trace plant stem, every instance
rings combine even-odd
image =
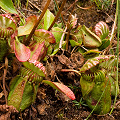
[[[53,26],[58,18],[60,14],[61,13],[64,6],[67,0],[63,0],[63,1],[59,10],[54,20],[48,29],[49,32]]]
[[[51,0],[47,0],[47,2],[40,16],[32,30],[27,39],[25,42],[25,45],[28,45],[31,38],[34,33],[34,32],[37,27],[39,23],[43,17],[49,5]]]
[[[8,60],[6,56],[5,61],[5,66],[3,78],[3,89],[5,97],[6,105],[7,103],[7,92],[5,86],[5,80],[7,73],[8,64]]]
[[[18,0],[18,7],[19,9],[20,1],[20,0]]]
[[[66,50],[68,50],[69,39],[70,33],[70,32],[72,28],[70,25],[70,22],[71,16],[73,13],[75,6],[75,4],[73,4],[73,8],[71,14],[69,16],[67,24],[67,33],[68,31],[66,38]],[[74,3],[75,3],[75,2],[74,1]]]
[[[72,72],[76,73],[81,76],[81,73],[80,75],[79,71],[71,69],[62,69],[61,72]]]
[[[67,26],[68,30],[67,33],[68,31],[66,38],[66,51],[68,51],[68,46],[70,33],[71,28],[70,27],[69,20]]]
[[[116,12],[114,23],[112,29],[110,40],[111,44],[114,36],[114,33],[116,25],[117,19],[117,14]]]
[[[56,8],[58,13],[59,10],[59,7],[57,1],[58,0],[53,0]],[[65,26],[65,22],[62,16],[62,14],[61,12],[60,18],[62,22],[63,26],[64,28]]]
[[[59,45],[59,49],[63,48],[62,47],[63,38],[64,38],[66,30],[67,30],[67,26],[66,26],[64,31],[61,37]]]
[[[118,75],[119,67],[118,69],[119,59],[119,37],[120,23],[120,17],[119,19],[120,11],[120,4],[119,6],[120,2],[119,0],[117,0],[116,13],[116,18],[118,18],[117,23],[118,21],[117,35],[117,47],[116,51],[117,57],[117,66],[116,79],[116,84],[117,82],[116,87],[116,92],[115,97],[114,104],[110,112],[111,115],[114,109],[115,104],[117,99],[117,91],[119,86],[118,85]]]
[[[28,7],[28,1],[30,0],[27,0],[26,5],[26,10]]]

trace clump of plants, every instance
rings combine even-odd
[[[111,96],[116,96],[119,94],[119,90],[117,78],[116,74],[118,61],[115,55],[102,55],[102,51],[106,49],[110,45],[110,41],[109,30],[108,26],[105,22],[101,21],[93,28],[87,28],[84,24],[83,26],[79,25],[76,28],[77,20],[75,15],[70,15],[65,29],[62,28],[61,24],[55,23],[57,19],[60,14],[65,3],[64,0],[62,4],[56,17],[47,9],[50,2],[50,0],[48,0],[43,11],[39,17],[34,15],[27,18],[25,24],[21,25],[20,17],[14,7],[11,0],[8,1],[9,5],[6,8],[5,4],[5,0],[1,0],[0,5],[1,7],[11,13],[6,14],[1,14],[0,17],[0,62],[2,62],[8,55],[12,54],[21,62],[22,66],[19,71],[19,74],[12,79],[10,83],[10,91],[6,102],[9,106],[11,105],[15,107],[19,111],[23,111],[32,104],[35,100],[37,93],[38,88],[41,83],[47,84],[51,86],[57,90],[67,95],[70,99],[75,100],[75,96],[73,92],[68,87],[63,84],[58,82],[54,82],[46,80],[47,76],[46,69],[44,65],[43,66],[43,61],[47,60],[46,55],[53,56],[59,52],[59,50],[64,50],[64,49],[68,50],[68,44],[75,50],[81,54],[84,58],[85,62],[82,67],[78,70],[72,69],[61,69],[62,75],[65,72],[74,72],[80,75],[80,85],[82,93],[82,97],[85,101],[89,108],[96,113],[101,115],[105,114],[109,112],[111,107]],[[75,102],[78,104],[84,104],[80,101],[79,103]],[[8,8],[10,4],[11,9]]]
[[[92,0],[90,1],[95,2],[96,6],[97,4],[98,9],[103,10],[108,10],[112,3],[112,0]]]
[[[103,50],[107,48],[110,44],[110,42],[109,29],[106,23],[102,21],[101,21],[93,28],[87,28],[87,27],[83,25],[84,26],[79,25],[75,30],[74,28],[71,32],[72,34],[71,36],[70,43],[72,47],[78,47],[77,50],[78,51],[84,56],[85,60],[85,64],[80,68],[79,67],[79,71],[72,69],[63,69],[60,71],[65,72],[74,72],[80,75],[80,84],[83,98],[90,109],[96,113],[101,115],[105,114],[109,112],[111,108],[111,96],[117,96],[119,93],[119,88],[118,83],[116,79],[117,62],[117,58],[113,55],[100,55]]]
[[[15,107],[18,111],[22,111],[31,105],[35,100],[38,88],[41,82],[42,83],[48,84],[51,86],[61,92],[66,94],[70,99],[74,100],[75,96],[73,92],[66,86],[61,83],[44,80],[46,75],[46,70],[42,63],[41,63],[47,54],[50,54],[52,50],[52,45],[50,44],[55,44],[56,41],[54,36],[51,31],[46,30],[50,27],[50,25],[53,21],[54,17],[53,15],[46,7],[44,13],[45,13],[44,18],[40,17],[42,18],[37,19],[37,16],[34,15],[27,18],[26,21],[25,25],[21,26],[16,25],[20,22],[20,20],[19,16],[13,6],[12,10],[16,13],[10,14],[1,14],[0,17],[0,26],[1,24],[0,31],[0,57],[0,61],[3,61],[7,54],[15,53],[16,58],[22,63],[22,66],[19,71],[19,74],[11,80],[10,85],[10,93],[9,93],[7,102],[9,106],[11,105]],[[37,21],[41,27],[37,28],[37,25],[33,33],[31,33],[36,24]],[[51,19],[47,19],[48,15]],[[5,0],[1,2],[4,4]],[[3,5],[3,9],[4,7],[6,5]],[[41,21],[40,23],[40,19],[42,19]]]

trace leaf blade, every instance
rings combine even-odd
[[[0,0],[0,7],[1,7],[6,11],[10,13],[13,13],[18,14],[13,4],[12,0],[7,0],[7,3],[6,0]]]
[[[71,88],[69,88],[63,84],[62,83],[47,81],[49,80],[43,80],[42,82],[47,84],[61,92],[67,95],[70,99],[74,100],[75,99],[75,95],[74,94],[70,89]]]
[[[31,53],[30,49],[23,44],[21,43],[16,39],[15,43],[14,41],[14,46],[15,54],[17,58],[20,62],[24,62],[28,60],[30,57],[30,53]]]

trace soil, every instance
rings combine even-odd
[[[54,89],[49,86],[44,84],[40,84],[36,98],[35,102],[29,107],[22,112],[19,113],[14,109],[9,106],[7,106],[5,102],[5,98],[4,94],[0,93],[0,113],[1,117],[0,118],[3,118],[3,120],[82,120],[86,119],[89,115],[91,111],[90,109],[82,104],[80,106],[76,106],[73,102],[64,95],[60,93],[55,91]],[[47,75],[47,79],[54,81],[59,81],[63,83],[68,86],[72,85],[71,86],[71,88],[74,92],[76,97],[77,102],[81,99],[82,95],[81,93],[79,81],[80,79],[79,75],[76,74],[71,72],[69,73],[64,73],[59,70],[63,69],[67,69],[66,68],[79,70],[79,69],[84,63],[84,58],[78,53],[71,53],[70,47],[68,51],[59,51],[56,55],[52,57],[48,56],[48,61],[46,65]],[[88,27],[93,27],[97,23],[100,21],[104,21],[107,22],[111,32],[111,29],[114,21],[115,11],[115,4],[110,5],[108,11],[107,9],[99,10],[95,4],[89,0],[80,0],[82,1],[77,1],[77,2],[74,8],[73,14],[77,14],[78,22],[78,23],[82,25],[86,25]],[[27,2],[23,0],[21,3],[22,7],[21,7],[20,11],[26,14],[26,16],[29,16],[33,14],[39,15],[38,10],[39,12],[38,8],[42,10],[47,0],[30,0],[27,11],[25,8],[25,3]],[[119,104],[120,100],[120,95],[118,95],[117,100],[117,102],[114,110],[110,116],[110,114],[102,115],[92,114],[89,119],[92,120],[119,120],[120,118],[120,108]],[[9,81],[16,75],[18,70],[19,70],[20,64],[16,59],[12,64],[12,68],[10,67],[7,72],[6,85],[7,92],[9,92]],[[67,2],[63,10],[64,16],[65,21],[67,21],[70,13],[72,12],[73,8],[72,4],[75,2],[71,0]],[[2,78],[4,69],[2,67],[3,63],[0,63],[0,90],[2,91],[3,87],[2,86]],[[52,1],[49,7],[50,11],[54,13],[55,15],[54,8],[54,2]],[[62,1],[58,0],[58,5],[61,5]],[[112,100],[112,104],[113,106],[114,99],[113,97]],[[91,7],[92,8],[88,9],[82,9],[85,8]],[[79,8],[77,5],[78,5],[84,8]],[[113,44],[114,47],[117,44]],[[75,86],[78,89],[74,89]],[[116,41],[116,38],[113,40]]]

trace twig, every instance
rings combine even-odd
[[[67,0],[63,0],[63,1],[59,10],[54,20],[48,29],[49,32],[53,26],[58,18],[65,4]]]
[[[110,15],[106,12],[103,12],[111,19],[114,23],[114,21]]]
[[[42,12],[42,10],[37,6],[30,1],[28,0],[28,2],[40,11]]]
[[[70,5],[70,7],[66,10],[63,12],[66,13],[75,3],[79,0],[75,0],[75,2],[74,3]]]
[[[72,55],[77,47],[76,45],[71,52]]]
[[[72,69],[61,69],[61,72],[73,72],[81,76],[81,73],[79,71]]]
[[[17,12],[25,19],[27,18],[22,14],[20,9],[17,9]]]
[[[65,106],[56,112],[57,115],[62,109],[63,111],[64,107],[65,109],[67,105],[65,105]]]
[[[23,120],[22,115],[21,108],[20,111],[20,119]]]
[[[61,39],[59,45],[59,49],[61,49],[62,48],[62,44],[65,33],[67,29],[67,25],[61,37]]]
[[[69,20],[67,26],[68,32],[67,30],[68,33],[66,37],[66,52],[68,50],[68,46],[70,33],[71,28],[70,27],[70,22]]]
[[[39,23],[43,17],[49,5],[51,0],[47,0],[47,2],[40,16],[32,30],[27,39],[25,43],[27,45],[28,45],[31,38],[34,33],[34,32],[37,27]]]
[[[58,13],[59,10],[59,7],[57,1],[58,0],[53,0],[56,8]],[[61,11],[60,16],[61,14],[60,18],[63,24],[63,26],[65,26],[65,22]]]
[[[59,76],[55,75],[59,83],[62,83],[58,77]]]
[[[119,101],[114,105],[117,106],[120,104],[120,101]]]
[[[27,12],[26,11],[31,13],[34,14],[41,14],[39,12],[35,12],[24,8],[18,10],[25,12],[23,11]]]
[[[5,79],[7,72],[8,64],[8,60],[6,56],[5,61],[5,66],[3,78],[3,89],[5,97],[6,105],[7,103],[7,94],[5,86]]]
[[[66,50],[68,50],[69,39],[70,33],[70,32],[72,28],[70,25],[71,20],[71,16],[73,13],[75,7],[75,3],[78,1],[76,0],[73,5],[73,8],[70,15],[69,16],[67,24],[67,31],[68,33],[66,37]]]
[[[0,68],[1,70],[4,66],[3,64]]]
[[[111,9],[112,7],[112,6],[114,2],[114,0],[112,0]]]
[[[112,40],[114,36],[115,27],[116,27],[117,18],[117,14],[116,13],[114,23],[112,29],[110,40],[110,41],[112,44]]]
[[[109,41],[110,39],[110,47],[109,45],[108,49],[105,50],[103,54],[105,54],[107,50],[108,51],[109,51],[111,47],[111,45],[113,41],[115,29],[116,28],[117,18],[118,14],[117,16],[118,13],[116,11],[114,23],[112,27],[112,30],[111,35]]]
[[[85,10],[89,9],[93,7],[93,5],[89,7],[85,8],[84,7],[80,7],[78,4],[77,7],[81,8],[79,9],[84,9]]]

